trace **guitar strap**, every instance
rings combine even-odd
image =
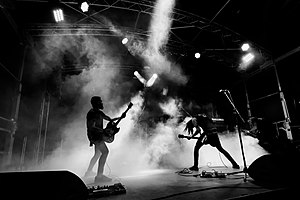
[[[199,140],[203,143],[205,143],[207,139],[207,137],[206,133],[203,132],[200,136]]]

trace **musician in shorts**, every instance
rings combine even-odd
[[[90,147],[94,146],[94,154],[89,163],[88,169],[85,174],[85,177],[95,176],[94,182],[108,182],[112,180],[112,179],[108,177],[103,174],[104,170],[104,166],[106,162],[108,156],[109,150],[103,138],[105,129],[103,129],[103,120],[114,121],[120,119],[119,117],[113,119],[106,115],[103,111],[103,104],[102,100],[100,96],[93,96],[90,101],[92,108],[88,112],[86,116],[87,135],[90,143]],[[98,166],[97,173],[94,173],[92,170],[98,160]],[[124,113],[121,117],[122,118],[126,117]]]

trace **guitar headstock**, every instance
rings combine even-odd
[[[128,106],[128,110],[129,109],[133,106],[133,103],[131,101]]]

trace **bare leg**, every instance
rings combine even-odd
[[[95,178],[95,183],[100,182],[110,182],[112,179],[103,175],[104,170],[104,166],[106,162],[109,151],[107,147],[105,142],[103,141],[102,141],[98,143],[97,148],[101,153],[101,155],[98,162],[98,167],[97,174]]]
[[[97,175],[99,177],[103,175],[104,167],[104,166],[106,162],[109,151],[107,147],[107,146],[104,141],[102,141],[96,144],[98,145],[96,146],[99,152],[101,152],[101,154],[100,158],[98,162],[98,166]]]
[[[99,146],[98,142],[96,145],[95,143],[94,150],[94,154],[90,161],[88,168],[85,174],[85,177],[94,176],[93,168],[95,165],[101,154],[101,153],[98,146]]]
[[[93,168],[95,164],[99,158],[101,154],[101,153],[98,146],[100,145],[97,143],[94,148],[94,154],[90,161],[87,171],[89,172],[92,171]]]

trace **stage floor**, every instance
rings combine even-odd
[[[84,179],[83,180],[87,187],[92,188],[103,187],[120,183],[125,187],[127,193],[121,194],[112,194],[108,196],[99,196],[89,197],[89,199],[116,200],[147,200],[170,199],[174,200],[191,199],[199,199],[203,200],[210,199],[270,199],[283,197],[287,199],[295,199],[295,192],[290,192],[287,188],[274,186],[270,187],[266,187],[258,184],[247,174],[246,174],[241,170],[236,170],[231,168],[217,167],[205,167],[199,169],[199,174],[204,170],[207,172],[211,172],[215,171],[229,174],[222,178],[194,176],[183,176],[176,173],[182,169],[175,170],[165,169],[144,171],[134,175],[125,177],[113,177],[111,174],[113,181],[108,183],[94,184],[92,177]],[[101,189],[98,194],[102,194]]]

